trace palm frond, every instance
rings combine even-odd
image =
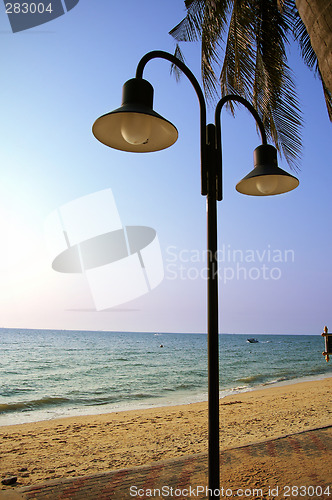
[[[175,75],[176,81],[179,81],[181,77],[181,71],[173,62],[171,65],[170,73]],[[174,56],[178,58],[181,62],[185,63],[185,59],[183,54],[180,48],[179,44],[176,44],[176,47],[174,52]]]
[[[217,94],[218,85],[218,81],[214,71],[214,66],[219,62],[220,41],[227,26],[229,8],[232,4],[232,0],[186,0],[187,15],[182,21],[169,32],[178,43],[186,41],[189,42],[201,40],[201,61],[203,84],[207,98],[213,100]]]
[[[293,33],[296,40],[298,41],[301,54],[303,59],[305,63],[308,67],[316,72],[318,71],[318,67],[317,56],[312,48],[309,35],[303,22],[296,9],[294,12],[294,22]]]
[[[236,0],[234,3],[229,25],[228,34],[223,64],[220,76],[221,92],[222,96],[235,93],[244,97],[252,101],[252,91],[254,80],[253,78],[255,65],[254,62],[255,55],[254,48],[254,39],[252,35],[252,13],[246,4],[243,0]],[[229,107],[234,114],[234,109],[233,105],[230,101]]]
[[[219,82],[222,96],[235,93],[242,96],[252,103],[261,116],[268,135],[273,141],[280,153],[284,155],[291,168],[297,168],[301,152],[301,143],[300,134],[302,123],[302,117],[291,72],[287,64],[286,46],[294,24],[294,0],[186,0],[187,16],[170,32],[178,42],[184,41],[201,40],[202,46],[201,62],[202,66],[202,75],[205,94],[210,101],[217,95],[218,81],[215,71],[223,57]],[[230,110],[234,113],[234,105],[229,103]],[[330,94],[330,109],[332,109]]]
[[[296,94],[294,85],[291,77],[289,68],[285,65],[283,73],[283,83],[282,88],[273,105],[271,103],[274,101],[262,99],[265,106],[265,112],[263,116],[263,122],[268,133],[273,140],[279,152],[282,152],[291,168],[296,169],[299,167],[299,161],[301,156],[302,146],[301,138],[299,131],[302,127],[302,116]]]
[[[184,19],[168,33],[178,42],[189,41],[198,41],[201,36],[201,30],[205,5],[205,0],[187,0],[185,3],[187,9],[187,13]]]
[[[219,66],[220,52],[220,45],[226,31],[229,15],[230,7],[232,2],[229,0],[221,0],[217,1],[211,0],[206,0],[202,25],[202,30],[201,37],[202,43],[201,50],[202,72],[203,84],[205,93],[210,100],[214,99],[218,93],[219,84],[215,72],[214,67]]]
[[[253,103],[261,115],[268,134],[273,140],[278,150],[283,153],[291,168],[297,168],[301,154],[302,145],[301,144],[300,133],[302,125],[302,116],[296,94],[296,90],[291,71],[287,64],[286,45],[288,41],[287,35],[289,34],[291,14],[288,3],[284,0],[281,11],[274,1],[259,2],[255,10],[256,61],[253,97]]]
[[[241,95],[252,102],[262,118],[267,134],[273,141],[279,151],[283,153],[291,168],[297,168],[301,152],[300,132],[302,119],[291,72],[286,63],[286,34],[290,28],[288,20],[275,2],[265,0],[265,2],[239,0],[235,0],[231,17],[223,65],[220,77],[222,95],[233,93]],[[286,0],[283,3],[283,9],[287,8]],[[234,107],[230,104],[231,110],[234,114]]]

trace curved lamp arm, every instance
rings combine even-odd
[[[224,105],[229,101],[235,101],[239,102],[247,108],[255,119],[260,132],[261,137],[263,146],[267,144],[267,139],[265,129],[262,121],[256,110],[247,100],[240,96],[235,94],[230,94],[232,95],[227,95],[222,98],[218,103],[216,107],[215,114],[215,121],[217,136],[217,143],[219,142],[221,145],[221,112]]]
[[[234,94],[230,94],[223,97],[218,103],[216,107],[215,114],[215,129],[216,135],[215,140],[217,152],[215,156],[218,164],[215,168],[216,176],[216,182],[217,200],[222,200],[222,160],[221,117],[221,112],[223,107],[227,102],[231,101],[235,101],[240,103],[246,107],[254,118],[259,129],[263,146],[267,144],[267,139],[265,129],[262,121],[255,108],[244,98],[238,95]]]
[[[155,50],[144,55],[138,63],[136,71],[136,78],[143,78],[143,71],[147,63],[152,59],[159,58],[167,60],[178,67],[187,77],[195,89],[199,101],[200,109],[200,132],[201,154],[201,180],[202,184],[201,189],[201,195],[207,195],[207,148],[206,125],[206,105],[203,92],[195,76],[184,63],[175,56],[167,52],[163,51]]]

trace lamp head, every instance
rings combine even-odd
[[[239,182],[236,186],[236,190],[243,194],[258,196],[267,196],[285,193],[294,189],[299,185],[299,180],[295,177],[278,167],[277,162],[277,152],[276,148],[270,145],[263,144],[257,147],[254,152],[254,169]]]
[[[149,82],[141,78],[134,78],[123,84],[122,103],[121,107],[98,118],[93,125],[92,130],[94,135],[99,141],[108,146],[120,150],[132,152],[150,152],[164,149],[172,145],[178,139],[178,133],[176,127],[171,123],[153,110],[153,88]]]

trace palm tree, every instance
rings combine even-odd
[[[295,0],[185,0],[186,16],[170,33],[177,42],[175,53],[178,58],[184,59],[179,43],[186,41],[201,41],[201,58],[202,76],[205,93],[209,99],[214,99],[220,86],[222,96],[232,93],[236,93],[251,101],[259,113],[270,137],[292,168],[297,168],[301,154],[301,139],[302,115],[300,110],[292,72],[287,63],[287,46],[291,38],[295,38],[299,43],[303,58],[309,67],[314,70],[322,81],[325,98],[330,118],[332,121],[331,74],[328,70],[330,81],[325,76],[325,66],[318,66],[316,55],[311,45],[309,35],[300,16],[309,0],[297,0],[299,11],[295,5]],[[310,5],[327,3],[331,4],[332,0],[310,0]],[[220,73],[217,78],[216,69],[219,66]],[[230,109],[234,114],[234,107],[230,103]]]

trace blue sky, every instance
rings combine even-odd
[[[120,106],[122,83],[134,76],[137,63],[146,52],[157,49],[173,52],[174,44],[168,32],[185,14],[182,0],[163,2],[125,0],[121,2],[82,0],[67,14],[39,27],[12,34],[4,6],[0,5],[1,78],[0,219],[2,242],[0,250],[0,326],[9,327],[135,331],[206,332],[206,288],[204,255],[206,244],[206,201],[200,194],[199,109],[195,92],[184,76],[178,84],[169,73],[169,62],[158,60],[149,62],[143,75],[155,88],[154,109],[176,125],[180,137],[174,146],[161,152],[137,155],[109,149],[92,137],[91,127],[97,117]],[[224,110],[222,118],[224,174],[224,199],[218,206],[220,262],[220,331],[227,333],[289,333],[320,334],[325,324],[331,324],[331,199],[332,163],[330,150],[331,132],[320,85],[302,63],[294,48],[290,57],[298,86],[305,123],[299,188],[289,194],[273,197],[247,197],[235,192],[235,184],[252,169],[253,150],[260,143],[253,120],[246,110],[238,110],[235,119]],[[157,231],[164,263],[165,276],[161,284],[149,293],[112,309],[96,311],[84,276],[58,273],[52,270],[44,233],[44,224],[48,214],[69,201],[107,188],[112,190],[123,224],[149,226]],[[187,65],[200,80],[200,44],[187,44],[184,48]],[[280,167],[289,170],[285,161],[280,159]],[[212,122],[214,110],[211,106],[208,116]]]

